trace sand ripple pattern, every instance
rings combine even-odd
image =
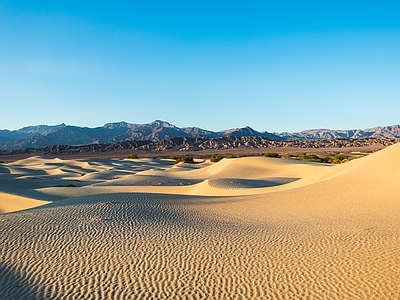
[[[238,216],[199,209],[204,206],[209,208],[220,203],[231,206],[241,202],[234,198],[216,198],[141,194],[103,194],[69,199],[25,212],[19,212],[1,216],[0,239],[1,248],[0,299],[223,299],[398,299],[400,291],[396,284],[399,273],[399,231],[384,235],[374,228],[362,229],[354,225],[333,221],[321,225],[320,221],[297,217],[291,219],[270,217],[266,223]]]

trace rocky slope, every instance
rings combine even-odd
[[[303,148],[334,148],[361,147],[375,145],[388,146],[400,141],[399,139],[383,138],[344,139],[312,140],[302,140],[276,141],[261,137],[241,137],[229,136],[209,139],[203,138],[195,138],[181,137],[169,138],[159,141],[125,141],[112,144],[95,144],[78,146],[60,145],[56,145],[39,148],[30,148],[6,151],[4,150],[0,151],[0,155],[6,155],[33,154],[37,155],[41,154],[50,155],[67,154],[88,153],[98,153],[122,150],[133,150],[159,152],[167,150],[184,151],[219,150],[227,150],[241,147],[246,148],[260,148],[271,149],[280,147]]]

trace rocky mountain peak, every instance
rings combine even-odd
[[[361,130],[341,130],[319,129],[307,130],[295,133],[270,133],[266,131],[260,132],[255,130],[249,126],[241,128],[236,128],[215,132],[195,127],[188,127],[180,128],[168,122],[160,120],[156,120],[147,124],[138,124],[128,123],[124,121],[111,123],[108,123],[101,127],[91,128],[86,127],[70,126],[63,124],[53,126],[43,125],[25,127],[15,131],[5,130],[0,130],[0,150],[8,150],[26,148],[38,148],[53,145],[68,145],[111,144],[126,141],[160,141],[170,138],[206,138],[208,139],[229,137],[235,139],[250,137],[259,137],[268,140],[280,141],[301,140],[357,139],[362,138],[400,138],[400,125],[384,126]]]

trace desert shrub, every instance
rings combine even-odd
[[[222,155],[218,154],[219,155],[212,155],[210,159],[211,162],[217,162],[223,159],[224,157]]]
[[[312,161],[316,161],[320,159],[317,155],[301,154],[303,155],[299,155],[298,158],[299,160]]]
[[[294,154],[289,154],[285,155],[285,158],[297,159],[300,160],[316,162],[331,164],[341,164],[349,161],[355,159],[341,154],[337,154],[333,156],[327,157],[320,157],[317,155],[304,153],[298,156],[292,155]]]
[[[238,158],[238,156],[232,154],[228,154],[225,158],[229,159]]]
[[[128,156],[127,155],[126,159],[138,159],[138,156],[136,154],[132,154]]]
[[[268,152],[270,153],[266,153],[265,152],[264,157],[275,158],[281,158],[281,155],[277,154],[279,153],[273,152]]]
[[[348,157],[344,155],[338,154],[336,155],[335,155],[329,158],[330,162],[330,163],[335,164],[340,164],[350,160],[349,157]]]
[[[326,158],[321,158],[319,159],[321,160],[316,162],[327,163],[332,163],[330,158],[328,157],[324,157]]]
[[[191,156],[187,156],[183,157],[180,157],[174,160],[176,161],[174,163],[176,164],[181,162],[184,163],[195,163],[193,157]]]
[[[316,155],[308,154],[304,154],[297,156],[291,155],[293,154],[289,154],[284,157],[286,158],[296,159],[298,160],[323,163],[339,164],[352,160],[352,159],[347,156],[339,154],[329,157],[320,157]]]
[[[298,156],[298,159],[303,161],[320,162],[329,162],[329,158],[322,158],[316,155],[310,154],[303,154]]]
[[[303,160],[317,162],[325,163],[338,164],[343,163],[349,160],[350,159],[346,156],[342,155],[335,155],[331,157],[319,157],[316,155],[310,155],[304,154],[306,155],[300,155],[298,159]]]

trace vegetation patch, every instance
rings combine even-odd
[[[354,157],[350,157],[340,154],[338,154],[331,157],[329,157],[330,161],[330,163],[335,164],[339,164],[350,161],[351,160],[355,159]]]
[[[218,154],[219,155],[212,155],[210,159],[211,162],[217,162],[223,159],[224,157],[222,155]]]
[[[302,154],[297,157],[297,159],[304,161],[317,162],[325,163],[329,163],[329,158],[322,158],[316,155],[308,154]]]
[[[264,157],[275,158],[281,158],[282,156],[275,152],[268,152],[270,153],[266,153],[265,152]]]
[[[126,159],[138,159],[138,156],[136,154],[132,154],[128,156],[127,155]]]
[[[174,164],[181,163],[195,163],[194,158],[193,160],[193,156],[183,156],[185,157],[180,157],[176,158]]]
[[[304,161],[335,164],[339,164],[355,159],[341,154],[337,154],[329,157],[320,157],[316,155],[310,154],[304,154],[297,156],[291,154],[287,154],[284,158],[290,159],[294,159]]]

